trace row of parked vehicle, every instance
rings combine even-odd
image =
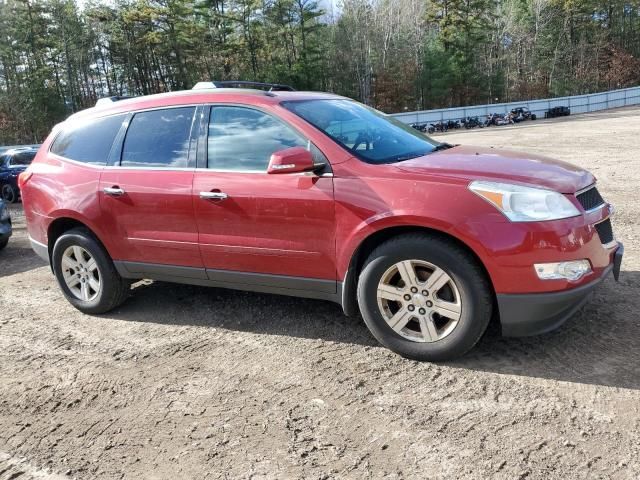
[[[18,176],[29,166],[36,155],[38,146],[26,146],[13,148],[0,152],[0,198],[6,203],[16,203],[20,198],[20,190],[18,184]]]
[[[411,124],[412,127],[422,132],[428,133],[445,132],[449,130],[463,128],[469,129],[478,127],[482,128],[490,126],[498,126],[516,124],[528,120],[536,120],[537,116],[526,107],[513,108],[509,113],[490,113],[483,122],[478,116],[463,118],[463,119],[443,121],[431,123],[415,123]],[[567,107],[553,107],[545,113],[545,118],[552,118],[569,115],[571,110]]]
[[[36,155],[39,146],[27,146],[23,147],[13,147],[8,149],[0,147],[0,250],[5,249],[12,234],[12,224],[8,204],[17,202],[20,198],[20,190],[18,184],[18,177],[29,166]]]

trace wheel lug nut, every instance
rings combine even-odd
[[[418,289],[415,287],[411,287],[411,292],[413,293],[417,293]]]
[[[407,295],[404,295],[404,299],[408,301],[412,298],[411,297],[409,294],[405,294]]]
[[[408,308],[409,311],[414,311],[415,309],[416,308],[412,305],[409,305]]]
[[[426,310],[422,308],[420,308],[419,311],[420,314],[423,315],[426,313]]]
[[[426,290],[423,290],[422,293],[423,296],[428,296],[429,294],[430,293]]]
[[[434,305],[433,304],[431,301],[427,301],[429,302],[426,302],[426,306],[430,308]]]

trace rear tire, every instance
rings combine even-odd
[[[19,193],[17,189],[11,184],[7,183],[7,184],[2,185],[2,189],[1,192],[2,198],[6,203],[11,204],[17,202],[19,197]]]
[[[493,299],[491,287],[484,271],[473,256],[454,243],[439,236],[426,234],[408,234],[391,239],[377,247],[368,257],[359,276],[357,294],[360,310],[367,326],[378,341],[393,351],[407,358],[426,361],[449,360],[462,356],[474,346],[484,333],[491,318]]]
[[[3,250],[8,244],[9,239],[7,238],[5,239],[0,241],[0,250]]]
[[[86,228],[75,228],[66,232],[57,239],[52,252],[52,262],[54,273],[65,296],[72,305],[83,313],[92,314],[98,314],[107,312],[122,304],[129,295],[131,285],[130,281],[121,277],[116,270],[113,262],[104,248]]]

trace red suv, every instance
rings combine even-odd
[[[541,334],[558,326],[581,306],[591,291],[612,271],[617,279],[623,248],[614,238],[609,217],[614,209],[599,195],[593,174],[574,166],[534,155],[439,143],[384,114],[343,97],[323,93],[217,88],[211,83],[195,90],[103,102],[57,125],[20,181],[32,246],[50,264],[66,298],[80,311],[97,315],[117,307],[129,296],[131,282],[141,278],[323,299],[338,302],[349,316],[360,312],[373,335],[387,347],[409,358],[435,360],[464,355],[482,336],[492,316],[499,320],[504,336]]]

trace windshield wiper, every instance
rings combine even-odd
[[[435,147],[433,151],[439,151],[449,149],[454,147],[454,145],[449,144],[445,142],[444,142],[442,143],[441,143],[436,146]]]

